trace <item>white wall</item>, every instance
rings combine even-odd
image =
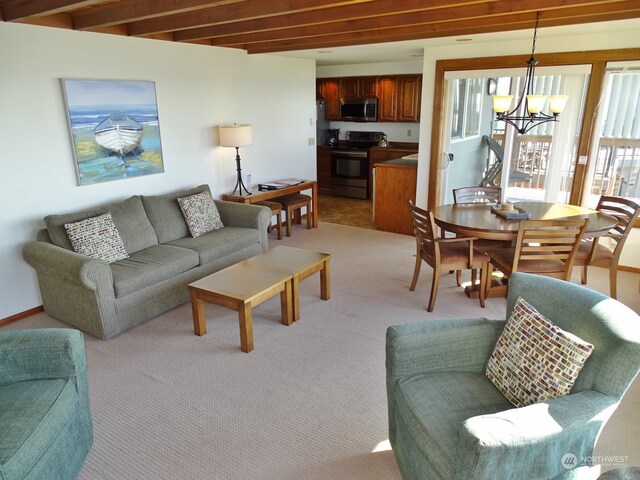
[[[434,101],[434,89],[435,67],[437,60],[515,55],[520,54],[525,55],[531,52],[531,40],[509,39],[509,32],[474,36],[476,41],[425,49],[423,68],[423,81],[417,189],[417,205],[427,205],[432,122],[432,113]],[[637,34],[639,24],[637,19],[619,22],[620,28],[614,33],[600,33],[590,24],[575,26],[570,34],[558,34],[556,28],[547,28],[539,30],[536,46],[536,53],[565,52],[633,48],[640,48],[640,38]],[[632,231],[633,235],[626,244],[620,264],[640,268],[640,254],[638,234]],[[545,66],[539,63],[539,67]]]
[[[267,55],[249,56],[244,51],[72,31],[0,22],[0,198],[2,207],[0,218],[0,319],[41,305],[34,271],[21,258],[20,250],[43,225],[42,219],[46,214],[73,211],[138,194],[163,193],[202,183],[209,183],[215,197],[231,190],[235,183],[235,149],[218,147],[216,125],[229,122],[253,123],[253,145],[241,149],[243,172],[252,174],[252,183],[290,176],[315,179],[315,145],[309,145],[309,138],[315,138],[315,67],[314,61]],[[87,186],[78,187],[59,78],[150,80],[155,81],[165,173]]]

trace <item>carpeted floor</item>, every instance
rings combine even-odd
[[[280,241],[270,239],[270,246],[288,245],[331,253],[331,300],[320,301],[318,274],[301,282],[301,320],[288,327],[280,324],[279,300],[271,300],[254,309],[255,350],[248,354],[240,352],[237,313],[217,306],[206,306],[208,334],[198,338],[193,333],[190,304],[185,304],[105,342],[86,336],[91,404],[96,439],[79,479],[84,480],[127,479],[177,479],[343,480],[401,479],[393,455],[388,449],[384,356],[385,331],[389,325],[426,319],[481,316],[502,318],[506,299],[492,298],[482,310],[477,301],[466,298],[451,275],[443,275],[434,313],[425,312],[431,270],[425,267],[416,292],[408,291],[414,260],[414,238],[404,235],[323,223],[314,230],[295,225],[293,236]],[[640,386],[637,380],[603,433],[597,448],[598,455],[625,456],[628,465],[640,465],[640,440],[635,433],[639,418]],[[638,311],[640,306],[637,275],[620,273],[620,298]],[[2,328],[62,327],[64,325],[42,313]],[[608,276],[595,270],[589,273],[593,288],[606,292]]]

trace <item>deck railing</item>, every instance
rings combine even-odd
[[[640,197],[640,186],[639,182],[640,172],[640,139],[620,138],[611,138],[601,137],[599,143],[595,169],[591,189],[591,193],[595,195],[611,195],[632,198]]]

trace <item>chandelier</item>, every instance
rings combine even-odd
[[[519,134],[523,134],[541,124],[549,122],[557,122],[559,114],[563,111],[568,99],[568,95],[533,95],[533,85],[536,65],[538,63],[534,56],[540,12],[537,11],[533,40],[531,56],[527,62],[527,68],[522,93],[515,107],[510,110],[514,95],[493,95],[493,109],[496,114],[496,120],[505,122],[513,126]],[[548,98],[549,100],[549,110],[552,114],[547,114],[542,111]],[[524,101],[526,108],[526,116],[521,108]]]

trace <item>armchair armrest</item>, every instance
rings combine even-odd
[[[440,371],[470,371],[481,372],[485,365],[504,326],[505,321],[501,321],[479,318],[471,319],[425,321],[388,327],[386,335],[386,381],[388,408],[389,436],[392,446],[395,442],[395,391],[397,383],[400,379],[416,374]]]
[[[37,272],[52,276],[63,282],[72,283],[95,291],[100,287],[113,289],[113,284],[111,270],[107,262],[70,251],[52,244],[38,241],[31,241],[23,247],[22,254],[26,262],[34,268]]]
[[[474,417],[464,422],[459,430],[459,443],[456,456],[456,479],[531,478],[553,478],[573,468],[583,466],[582,457],[591,457],[598,434],[617,406],[616,399],[595,391],[588,390],[558,398],[548,402],[512,409],[494,414]]]
[[[86,385],[86,362],[84,338],[80,331],[71,329],[49,329],[17,330],[0,333],[0,384],[5,383],[43,378],[79,377]]]

